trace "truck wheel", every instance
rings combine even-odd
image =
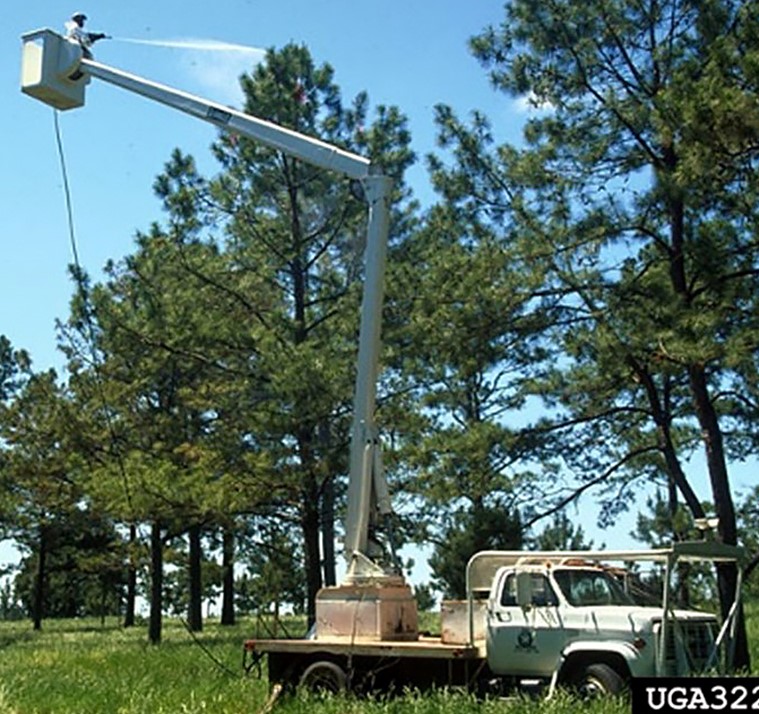
[[[299,680],[299,686],[306,688],[314,692],[335,694],[347,691],[347,676],[344,670],[337,664],[330,661],[324,660],[314,662],[305,669]]]
[[[626,688],[625,680],[609,665],[602,663],[588,665],[580,671],[573,683],[575,690],[584,699],[590,699],[602,696],[621,694]]]

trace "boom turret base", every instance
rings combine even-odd
[[[418,621],[417,604],[412,591],[401,576],[386,576],[359,584],[355,583],[323,588],[316,596],[316,639],[343,639],[367,641],[412,641],[418,639]]]

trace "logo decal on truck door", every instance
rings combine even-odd
[[[536,652],[538,651],[534,644],[534,639],[532,631],[529,629],[525,628],[520,631],[517,637],[517,641],[516,650],[525,651],[532,651]]]

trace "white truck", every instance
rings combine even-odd
[[[369,209],[364,293],[362,302],[345,531],[346,576],[341,586],[324,588],[317,596],[315,628],[310,638],[292,640],[258,639],[244,643],[245,664],[250,669],[266,655],[274,693],[297,683],[336,690],[455,685],[479,691],[500,690],[516,684],[531,688],[546,683],[550,694],[563,681],[587,692],[618,692],[630,678],[651,675],[687,674],[730,664],[730,644],[739,595],[724,623],[705,613],[676,611],[670,604],[670,586],[674,565],[683,560],[739,562],[741,550],[711,542],[679,543],[665,550],[645,551],[561,553],[485,552],[474,555],[467,567],[467,601],[442,603],[441,636],[430,637],[418,632],[416,600],[401,575],[386,571],[375,562],[382,549],[373,536],[390,510],[388,489],[381,468],[378,432],[374,418],[391,182],[364,157],[227,107],[101,64],[85,56],[81,47],[46,28],[23,35],[21,89],[27,94],[62,111],[84,106],[86,86],[95,78],[202,119],[221,130],[238,133],[302,161],[347,177],[360,185]],[[665,572],[661,607],[640,607],[630,599],[617,578],[624,568],[613,571],[601,563],[658,560]]]
[[[275,692],[298,685],[335,691],[391,690],[406,687],[455,686],[483,694],[501,695],[517,690],[544,691],[550,696],[558,685],[569,686],[585,696],[620,693],[636,677],[692,675],[707,671],[723,671],[729,664],[736,606],[724,624],[711,613],[675,609],[671,605],[671,581],[678,562],[738,562],[742,557],[742,549],[698,540],[656,550],[555,552],[487,551],[475,554],[467,566],[468,598],[464,601],[443,601],[440,636],[417,635],[402,639],[366,635],[380,615],[373,601],[367,608],[358,600],[345,606],[359,635],[334,632],[309,639],[258,639],[245,642],[246,667],[253,667],[266,654],[269,680]],[[659,563],[663,586],[660,606],[639,605],[631,593],[630,575],[641,562]]]

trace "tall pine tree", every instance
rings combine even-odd
[[[483,223],[507,233],[511,247],[543,273],[543,293],[556,296],[553,325],[545,344],[554,348],[554,355],[530,390],[545,399],[552,417],[541,426],[562,434],[562,459],[586,486],[614,481],[615,504],[632,493],[628,484],[652,474],[676,485],[696,516],[701,503],[682,463],[698,445],[703,450],[722,541],[736,543],[736,521],[729,475],[729,458],[752,448],[756,409],[755,393],[756,334],[756,171],[759,107],[756,102],[756,3],[670,1],[646,5],[607,0],[587,2],[516,0],[506,5],[504,22],[473,39],[471,48],[486,66],[496,89],[525,99],[538,111],[526,124],[524,147],[496,146],[480,126],[466,127],[444,108],[439,113],[442,133],[456,150],[453,167],[440,167],[438,182],[448,199],[475,224]],[[718,575],[723,614],[727,614],[735,592],[736,568],[720,565]],[[749,664],[744,630],[740,626],[736,665]]]

